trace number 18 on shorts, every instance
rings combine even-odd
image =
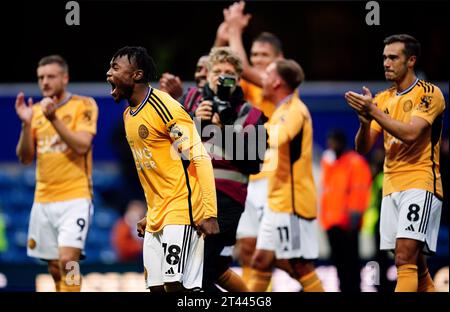
[[[203,238],[199,236],[193,227],[189,225],[166,225],[161,231],[153,233],[145,232],[143,258],[146,275],[146,287],[161,286],[165,283],[176,282],[181,282],[186,289],[202,288],[203,268],[203,259],[204,243]]]

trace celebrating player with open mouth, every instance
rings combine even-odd
[[[147,217],[138,223],[138,232],[144,237],[144,263],[147,287],[153,292],[168,292],[186,290],[199,290],[202,286],[203,259],[204,243],[203,238],[199,234],[209,235],[218,233],[216,193],[211,161],[201,142],[199,135],[191,118],[181,105],[166,93],[150,86],[149,82],[155,73],[154,64],[146,49],[141,47],[123,47],[113,56],[107,75],[107,80],[112,86],[111,94],[116,102],[125,99],[129,105],[123,113],[127,139],[133,154],[140,181],[146,197],[148,210]]]

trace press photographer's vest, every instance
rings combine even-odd
[[[212,160],[216,185],[216,188],[240,203],[244,206],[247,194],[248,175],[241,172],[229,159],[232,159],[232,155],[227,155],[225,149],[221,146],[223,145],[213,144],[207,141],[204,145]],[[239,110],[238,117],[233,125],[244,128],[248,125],[253,125],[257,123],[262,114],[259,110],[251,107],[248,103],[244,103]]]

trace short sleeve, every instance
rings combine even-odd
[[[434,91],[430,93],[425,93],[419,98],[415,104],[415,106],[411,116],[412,117],[416,116],[424,119],[431,125],[434,121],[438,115],[439,115],[444,111],[445,107],[445,101],[443,96],[441,92],[437,87],[433,86]]]
[[[98,110],[98,106],[93,98],[88,98],[84,99],[81,105],[81,109],[78,110],[77,115],[77,121],[75,131],[85,131],[95,135],[97,131]]]

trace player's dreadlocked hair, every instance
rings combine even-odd
[[[144,71],[143,78],[138,82],[143,83],[149,83],[152,79],[156,79],[156,66],[153,60],[144,47],[134,46],[125,46],[117,51],[113,56],[113,60],[119,57],[126,56],[131,64],[135,64],[138,69]]]

